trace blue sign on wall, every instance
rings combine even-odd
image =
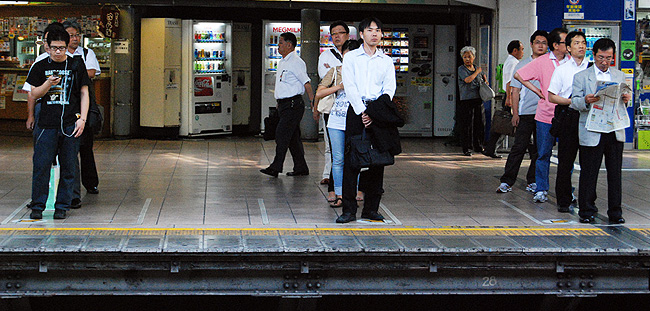
[[[584,11],[583,4],[585,0],[564,0],[565,5],[564,6],[564,19],[584,19]]]

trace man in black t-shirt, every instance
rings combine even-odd
[[[48,32],[49,57],[34,64],[27,77],[27,81],[32,87],[29,96],[40,103],[41,107],[35,137],[33,164],[32,199],[30,219],[41,219],[43,210],[47,201],[49,189],[50,169],[51,164],[58,155],[61,173],[59,185],[56,197],[54,219],[64,219],[67,211],[71,204],[75,172],[75,164],[79,147],[79,136],[83,133],[87,116],[89,104],[88,86],[90,82],[83,60],[73,58],[66,55],[67,46],[70,40],[69,34],[60,28]]]

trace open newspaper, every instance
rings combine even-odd
[[[597,84],[596,96],[600,97],[599,101],[592,103],[586,123],[587,130],[595,132],[607,133],[626,128],[630,126],[630,121],[625,104],[621,98],[621,94],[631,93],[631,90],[626,83],[621,83],[605,81],[598,81]]]

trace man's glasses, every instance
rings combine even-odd
[[[50,46],[50,49],[55,52],[56,51],[60,51],[62,52],[66,50],[68,48],[65,46]]]
[[[596,58],[596,60],[600,62],[604,61],[611,62],[611,61],[613,58],[614,57],[610,56],[605,57],[601,55],[597,55]]]
[[[69,35],[71,38],[74,37],[79,38],[83,35],[79,34],[71,34]]]
[[[536,45],[547,45],[547,42],[545,41],[534,41],[533,43]]]
[[[344,35],[348,33],[346,32],[334,32],[336,33],[331,33],[331,36],[335,36]]]

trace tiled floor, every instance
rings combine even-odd
[[[140,139],[95,141],[95,154],[100,176],[100,195],[83,195],[83,208],[69,212],[66,220],[55,221],[46,216],[41,222],[26,222],[28,211],[24,206],[29,200],[31,192],[32,138],[6,136],[0,139],[0,227],[117,227],[212,228],[301,227],[305,228],[330,227],[373,227],[506,226],[579,226],[576,213],[562,214],[556,211],[554,191],[550,192],[550,201],[542,204],[532,203],[532,194],[524,192],[525,182],[520,178],[511,193],[503,194],[494,193],[506,162],[479,155],[468,157],[461,156],[458,147],[444,146],[445,139],[403,139],[403,153],[398,157],[395,165],[386,169],[381,212],[389,219],[388,223],[357,222],[352,224],[340,225],[333,223],[341,209],[331,209],[325,199],[327,188],[319,184],[324,163],[322,143],[305,143],[306,158],[312,175],[301,177],[288,177],[282,173],[277,179],[261,174],[258,169],[268,166],[273,157],[275,144],[256,138],[223,137],[206,140],[157,141]],[[650,152],[626,150],[624,154],[623,189],[624,215],[629,225],[640,226],[650,225]],[[607,194],[605,170],[600,172],[597,204],[605,216]],[[556,167],[551,165],[551,187],[554,187]],[[291,170],[292,164],[288,155],[284,172]],[[524,176],[528,163],[525,159],[520,176]],[[576,187],[579,171],[572,176]],[[601,217],[600,223],[606,223],[606,217]]]

